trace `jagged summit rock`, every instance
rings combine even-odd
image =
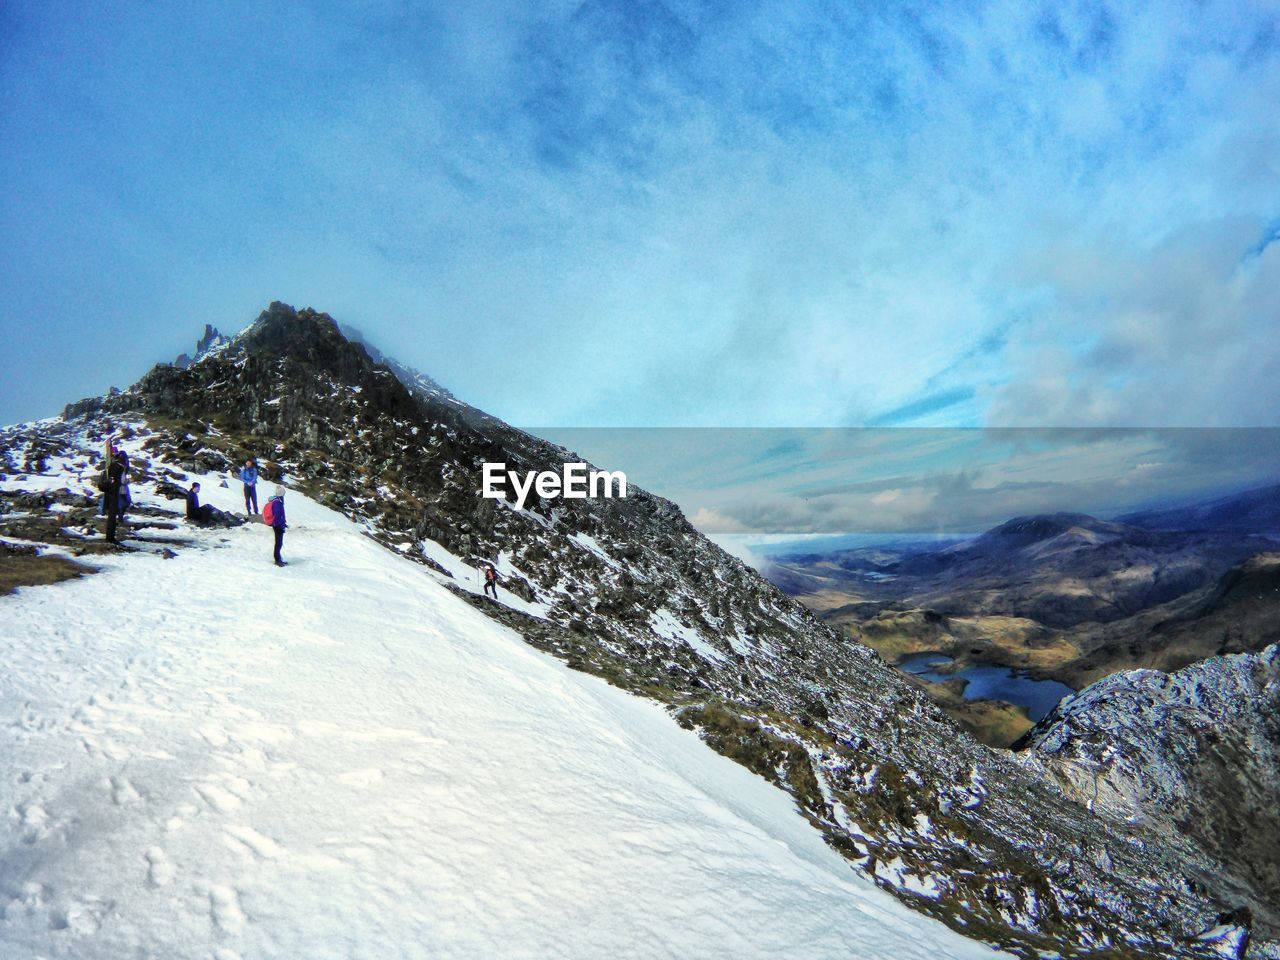
[[[235,349],[253,360],[266,362],[283,361],[293,363],[345,385],[367,387],[372,383],[375,364],[362,345],[353,343],[343,336],[333,318],[310,308],[297,310],[286,304],[274,301],[248,328],[233,341]],[[254,367],[246,380],[269,374]]]
[[[194,355],[190,356],[185,353],[179,355],[174,362],[174,366],[180,369],[186,369],[214,352],[223,348],[230,342],[228,338],[224,336],[211,324],[206,323],[203,334],[196,342]]]
[[[216,346],[222,343],[226,342],[226,338],[222,336],[218,330],[210,324],[206,324],[204,332],[201,338],[197,341],[196,348],[196,355],[199,357],[207,353]]]

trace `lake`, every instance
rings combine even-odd
[[[941,683],[954,678],[961,678],[967,681],[964,691],[965,700],[991,699],[1025,707],[1031,720],[1037,722],[1050,712],[1061,699],[1074,693],[1072,689],[1058,681],[1034,679],[1010,667],[990,664],[976,664],[952,673],[938,672],[935,668],[952,663],[952,658],[936,653],[919,653],[905,656],[897,664],[899,669],[933,682]]]

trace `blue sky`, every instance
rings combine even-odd
[[[273,298],[326,310],[475,404],[522,426],[1215,426],[1280,424],[1280,15],[1273,4],[942,3],[933,5],[660,2],[251,4],[7,3],[0,16],[0,423],[56,413],[66,401],[131,382],[153,362],[188,350],[205,322],[238,330]]]

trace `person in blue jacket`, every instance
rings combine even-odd
[[[215,512],[212,506],[205,504],[201,504],[199,499],[200,483],[196,482],[191,485],[186,497],[186,516],[188,520],[201,525],[211,524],[215,518]]]
[[[287,563],[282,560],[281,552],[286,523],[284,501],[284,489],[282,485],[277,485],[274,489],[273,494],[268,502],[272,514],[270,522],[273,529],[274,539],[274,561],[277,566],[283,566]]]
[[[251,513],[255,515],[259,513],[256,485],[258,478],[258,472],[255,459],[251,457],[246,461],[244,466],[238,474],[243,484],[246,515]]]

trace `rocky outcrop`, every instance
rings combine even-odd
[[[1152,670],[1128,671],[1103,679],[1062,703],[1021,741],[1033,761],[1088,807],[1150,830],[1189,837],[1225,865],[1241,884],[1259,891],[1274,924],[1280,911],[1280,682],[1280,646],[1274,644],[1257,654],[1217,656],[1170,674]]]
[[[202,336],[197,340],[194,355],[180,354],[172,364],[179,369],[186,369],[212,353],[225,347],[230,341],[211,325],[206,323]]]

